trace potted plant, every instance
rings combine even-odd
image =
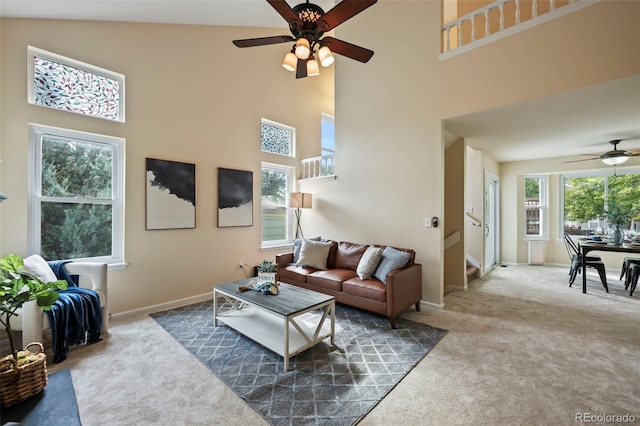
[[[12,317],[17,315],[16,311],[28,302],[33,301],[44,310],[49,310],[59,297],[57,290],[63,290],[67,288],[67,282],[63,280],[46,283],[34,275],[24,271],[24,263],[23,258],[15,254],[5,255],[0,260],[0,322],[4,327],[9,339],[11,354],[0,359],[0,395],[2,399],[2,407],[7,407],[15,403],[20,402],[35,394],[39,393],[46,384],[47,377],[46,368],[46,357],[41,343],[35,342],[27,345],[23,351],[17,350],[14,340],[10,322]],[[40,348],[36,354],[28,349],[35,344]]]
[[[258,270],[258,277],[259,281],[271,282],[275,283],[275,278],[277,267],[275,263],[271,261],[267,260],[263,260],[261,264],[257,266]]]
[[[622,229],[622,227],[628,223],[632,216],[632,213],[630,209],[625,208],[618,204],[613,199],[607,204],[607,209],[604,213],[605,218],[613,229],[612,245],[621,245],[624,240],[624,235]]]

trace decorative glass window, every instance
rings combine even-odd
[[[28,53],[30,61],[28,81],[28,102],[37,105],[114,121],[124,122],[124,85],[125,79],[124,75],[29,46]]]
[[[292,191],[292,186],[294,169],[291,167],[268,163],[262,163],[261,198],[261,209],[262,247],[291,243],[293,224],[291,214],[286,204],[287,195]]]
[[[113,263],[123,263],[124,241],[124,139],[45,126],[30,125],[32,144],[29,219],[29,252],[40,254],[48,260],[88,259]]]
[[[538,176],[534,177],[525,177],[525,237],[533,238],[538,237],[546,237],[546,197],[545,192],[546,180],[544,176]]]
[[[261,150],[265,152],[283,155],[291,157],[295,157],[295,128],[271,121],[270,120],[262,119],[261,124]]]

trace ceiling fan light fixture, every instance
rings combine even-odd
[[[294,53],[292,52],[288,52],[285,56],[282,66],[287,70],[290,71],[295,71],[297,66],[298,59]]]
[[[625,163],[629,158],[629,156],[625,155],[619,155],[617,156],[605,157],[601,158],[601,160],[604,164],[611,165],[619,165]]]
[[[307,76],[315,76],[319,75],[319,66],[317,61],[318,60],[312,59],[307,62]]]
[[[327,67],[331,65],[335,60],[335,58],[330,50],[327,46],[324,46],[319,49],[318,53],[318,57],[322,66]]]
[[[301,36],[296,43],[295,51],[295,55],[301,60],[305,60],[309,57],[311,52],[310,45],[309,41],[305,38]]]

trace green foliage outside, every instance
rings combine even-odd
[[[76,141],[50,138],[42,138],[42,197],[68,198],[68,200],[43,200],[41,210],[41,254],[45,259],[53,260],[108,256],[112,254],[112,160],[112,151],[110,147]]]
[[[539,199],[540,195],[540,179],[536,178],[525,178],[525,199]]]
[[[599,219],[608,219],[612,223],[622,223],[624,228],[629,228],[631,220],[636,221],[640,220],[640,174],[629,174],[618,176],[611,176],[607,178],[601,176],[595,177],[573,178],[565,179],[564,203],[565,207],[565,220],[583,223]],[[607,189],[607,196],[605,200],[605,182]]]
[[[286,173],[282,171],[262,169],[262,196],[267,198],[273,202],[279,204],[284,204],[286,199]]]

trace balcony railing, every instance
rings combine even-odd
[[[442,26],[443,46],[443,52],[440,56],[441,59],[463,52],[559,17],[595,3],[602,0],[498,0]]]
[[[334,176],[335,170],[335,155],[325,155],[301,160],[301,179],[305,179],[326,177],[330,177]]]

